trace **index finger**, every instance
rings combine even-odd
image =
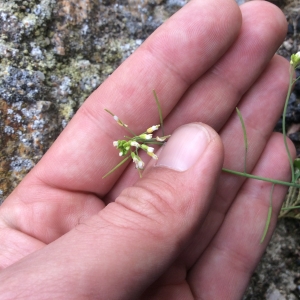
[[[100,196],[106,194],[119,177],[121,170],[114,173],[105,180],[101,179],[104,174],[108,172],[110,167],[115,166],[120,160],[112,145],[113,140],[120,138],[124,135],[123,128],[116,126],[110,116],[104,112],[104,108],[111,110],[133,129],[137,132],[141,132],[158,121],[157,107],[152,95],[152,89],[156,90],[161,102],[163,112],[165,116],[170,112],[190,85],[194,82],[220,58],[231,45],[237,36],[240,28],[241,22],[240,11],[234,0],[206,0],[198,1],[194,0],[189,3],[162,26],[123,64],[90,96],[55,143],[29,176],[34,176],[41,181],[55,188],[95,193]]]

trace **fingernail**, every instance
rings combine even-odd
[[[195,164],[204,152],[211,139],[211,136],[207,129],[202,124],[198,123],[194,123],[192,124],[184,125],[176,130],[168,141],[163,147],[158,160],[156,166],[162,167],[166,167],[174,170],[181,171],[186,171]]]

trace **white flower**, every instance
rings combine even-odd
[[[138,148],[140,147],[140,144],[135,141],[133,141],[129,144],[132,146]]]
[[[136,164],[136,168],[138,169],[142,169],[140,170],[144,169],[144,165],[145,165],[143,161],[141,160]]]
[[[147,129],[147,133],[152,133],[157,130],[159,129],[160,125],[155,125]]]
[[[152,139],[152,134],[142,134],[138,136],[142,139],[148,140]]]
[[[144,144],[143,145],[142,143],[141,148],[147,152],[153,152],[154,150],[154,148],[152,147],[150,147]]]
[[[113,141],[113,145],[114,147],[118,147],[118,141]]]
[[[154,148],[152,147],[148,147],[147,152],[147,153],[151,152],[152,154],[154,152]]]
[[[140,157],[133,152],[131,154],[133,161],[135,164],[136,165],[136,169],[140,169],[140,170],[144,169],[144,165],[145,165],[143,161],[142,161]]]
[[[124,127],[128,127],[128,125],[127,125],[121,121],[118,117],[119,116],[113,115],[114,120],[121,126]]]
[[[146,151],[148,155],[152,157],[154,159],[158,159],[158,158],[154,153],[154,148],[152,147],[150,147],[144,144],[143,145],[142,143],[141,148]]]

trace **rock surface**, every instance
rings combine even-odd
[[[186,3],[182,0],[129,0],[113,1],[101,0],[97,1],[87,0],[1,0],[0,5],[0,203],[6,197],[38,161],[60,133],[89,94],[105,80],[121,62],[125,60],[159,25]],[[278,227],[262,261],[253,277],[244,299],[300,299],[300,223],[294,220],[285,219],[280,221]],[[279,51],[281,55],[288,57],[292,51],[299,51],[299,43],[298,31],[294,36],[294,28],[299,29],[297,16],[300,6],[298,1],[278,1],[277,4],[286,8],[285,12],[290,19],[290,34]],[[294,94],[291,105],[299,106],[298,94]],[[294,107],[290,106],[290,116],[300,118]],[[235,0],[241,5],[245,0]]]
[[[263,258],[252,277],[250,283],[250,285],[243,299],[244,300],[258,300],[262,299],[275,300],[293,300],[300,299],[300,223],[292,219],[284,218],[279,221],[275,232]]]
[[[136,0],[122,1],[60,0],[5,0],[0,2],[0,141],[0,203],[7,196],[43,155],[83,102],[113,71],[124,60],[163,22],[184,5],[186,1],[168,0],[161,4],[162,0],[142,1]]]

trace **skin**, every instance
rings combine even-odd
[[[276,219],[287,188],[275,185],[273,200],[273,215],[265,242],[259,243],[267,217],[271,184],[222,173],[221,166],[242,172],[244,152],[242,129],[234,107],[239,107],[245,121],[249,143],[247,162],[248,172],[287,181],[291,176],[282,136],[272,131],[281,113],[288,86],[288,61],[274,54],[285,37],[287,24],[283,13],[272,4],[262,1],[251,1],[239,8],[233,0],[193,0],[153,33],[131,57],[125,62],[91,95],[43,158],[0,207],[0,299],[237,299],[241,299],[250,278],[264,251],[275,227]],[[157,109],[151,90],[157,91],[165,119],[165,133],[174,133],[167,144],[158,153],[158,162],[143,156],[148,165],[141,180],[131,161],[106,178],[101,177],[121,160],[111,142],[123,137],[124,129],[116,124],[104,108],[111,110],[136,132],[141,132],[152,125],[159,123]],[[189,168],[184,171],[173,168],[178,161]],[[179,153],[180,147],[190,150]]]

